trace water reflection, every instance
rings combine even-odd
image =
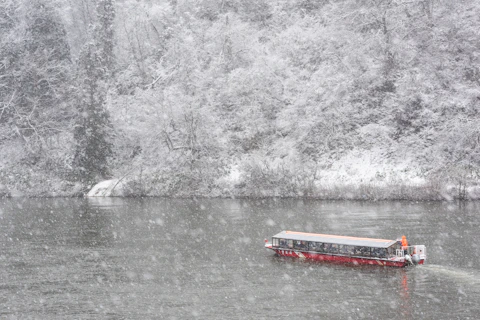
[[[93,201],[90,199],[85,199],[80,206],[75,212],[74,216],[75,218],[74,223],[71,227],[77,235],[74,239],[78,239],[78,245],[89,248],[102,247],[111,247],[114,243],[114,236],[112,216],[114,215],[114,210],[107,210],[101,206],[97,205],[99,204],[98,200]]]
[[[412,303],[410,300],[410,296],[408,284],[408,277],[407,270],[403,269],[399,271],[401,275],[401,286],[400,293],[401,303],[400,308],[405,319],[411,319],[412,317]]]

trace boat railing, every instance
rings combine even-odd
[[[396,249],[396,256],[399,257],[404,257],[404,250],[402,249]]]
[[[419,254],[422,259],[425,258],[426,254],[426,247],[423,245],[414,245],[412,246],[405,247],[402,249],[396,249],[396,256],[399,257],[404,257],[406,253],[407,254],[411,256],[414,254]]]

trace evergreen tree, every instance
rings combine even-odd
[[[105,70],[104,76],[109,77],[113,71],[114,65],[114,31],[115,9],[115,0],[99,0],[97,4],[97,24],[95,28],[95,35],[99,57],[102,65]]]
[[[103,179],[109,177],[109,160],[113,154],[111,141],[112,129],[110,118],[105,105],[107,96],[109,79],[112,73],[114,63],[113,46],[113,22],[115,17],[114,0],[100,0],[97,6],[97,13],[98,21],[93,30],[93,41],[85,46],[81,54],[78,65],[79,100],[77,121],[74,132],[75,147],[74,164],[77,177],[87,188],[99,179]]]

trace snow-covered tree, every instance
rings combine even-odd
[[[93,40],[86,45],[80,55],[77,73],[77,82],[79,86],[77,106],[78,110],[76,123],[74,131],[75,151],[73,162],[77,178],[87,187],[98,180],[108,177],[110,173],[109,160],[112,155],[112,146],[111,139],[113,132],[108,111],[106,109],[106,101],[114,65],[114,41],[113,24],[115,17],[114,0],[100,0],[97,5],[98,20],[93,30]]]
[[[1,112],[0,121],[7,123],[12,131],[25,142],[25,146],[31,151],[38,152],[44,146],[46,138],[66,130],[66,121],[70,120],[71,114],[67,104],[71,66],[70,53],[66,32],[61,20],[49,2],[42,0],[34,0],[27,3],[14,1],[2,2],[0,9],[2,20],[0,28],[2,29],[2,45],[0,49],[0,99],[4,102]]]

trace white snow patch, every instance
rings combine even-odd
[[[231,183],[237,183],[240,181],[241,173],[241,172],[238,165],[232,165],[231,168],[230,172],[226,179],[228,181]]]
[[[474,186],[467,188],[467,192],[470,199],[475,200],[479,200],[480,198],[480,186]]]
[[[425,184],[425,179],[421,177],[415,168],[411,166],[409,159],[405,159],[401,162],[396,162],[384,163],[380,150],[374,150],[371,153],[351,152],[335,163],[329,169],[319,171],[322,178],[322,184],[339,185],[337,184],[351,185],[374,184],[378,186],[386,186],[391,183],[406,182],[411,185],[421,185]]]
[[[101,182],[97,184],[88,192],[87,197],[104,197],[123,196],[123,182],[118,179],[113,179],[109,180],[106,180]]]
[[[224,192],[228,194],[234,187],[237,184],[241,181],[242,174],[241,170],[237,164],[232,164],[229,168],[229,173],[226,175],[218,179],[218,182],[220,186],[224,189]]]

